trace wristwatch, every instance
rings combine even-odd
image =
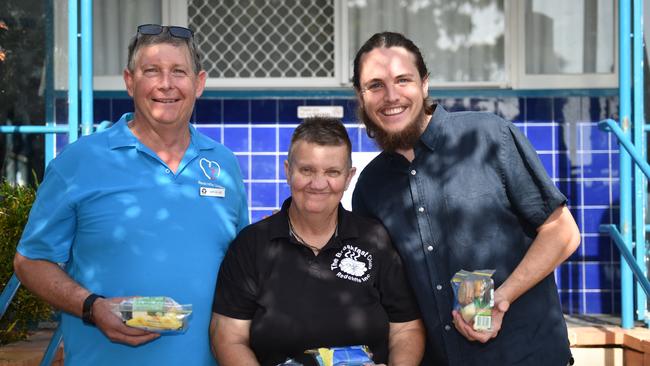
[[[82,320],[84,324],[89,325],[95,325],[95,324],[92,318],[92,307],[95,301],[99,298],[104,298],[104,296],[99,295],[92,293],[83,301],[82,316]]]

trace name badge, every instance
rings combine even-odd
[[[225,197],[225,188],[221,187],[214,188],[212,187],[200,187],[199,190],[200,196],[213,197]]]

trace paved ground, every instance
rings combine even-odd
[[[0,366],[39,366],[40,362],[52,336],[53,331],[49,330],[35,332],[28,340],[11,344],[0,348]],[[51,366],[63,366],[63,362],[62,348],[61,347]]]
[[[630,348],[642,353],[650,352],[650,330],[639,321],[634,329],[626,330],[620,328],[620,318],[604,315],[580,315],[578,316],[564,316],[567,322],[570,342],[572,347],[607,347],[616,346]],[[43,330],[32,335],[29,340],[8,345],[0,348],[0,366],[39,366],[42,357],[52,335],[53,330]],[[61,347],[52,366],[63,366]]]

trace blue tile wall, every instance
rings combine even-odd
[[[258,207],[264,207],[267,209],[274,209],[278,206],[276,188],[277,190],[278,186],[275,182],[264,183],[263,181],[259,183],[251,183],[251,205]]]
[[[260,126],[251,130],[251,151],[258,152],[271,152],[275,153],[277,151],[277,144],[276,137],[278,133],[278,129],[274,127],[270,128],[265,128],[262,126]]]
[[[222,114],[222,101],[216,101],[204,99],[200,99],[196,101],[196,106],[194,116],[194,122],[199,124],[210,123],[221,123],[223,117]]]
[[[554,169],[553,168],[554,160],[554,156],[551,154],[545,153],[541,153],[541,151],[538,155],[543,165],[551,178],[554,178],[553,173]]]
[[[248,123],[250,120],[250,100],[223,100],[223,121],[227,123]]]
[[[298,119],[297,112],[297,107],[305,104],[304,100],[283,99],[278,101],[278,123],[291,123],[295,124],[300,123],[300,119]]]
[[[116,121],[125,113],[131,112],[134,110],[133,103],[131,99],[113,99],[111,105],[111,120]],[[95,113],[95,119],[97,120],[98,115]],[[102,118],[103,120],[107,118]]]
[[[95,101],[94,100],[93,108],[95,117],[96,116],[102,116],[106,117],[104,119],[111,121],[112,116],[111,111],[111,100],[105,99],[100,99]],[[57,107],[58,109],[58,104]],[[102,121],[97,121],[100,122]]]
[[[278,167],[279,171],[278,172],[279,180],[283,183],[285,183],[287,178],[286,173],[285,175],[284,163],[287,159],[287,154],[283,153],[280,153],[278,157]],[[285,198],[287,197],[291,194],[287,194],[287,195],[282,198]],[[281,201],[280,204],[282,203]]]
[[[205,126],[199,126],[198,125],[197,130],[215,140],[216,141],[221,141],[223,140],[222,133],[223,128],[219,125],[213,126],[207,126],[203,125]]]
[[[552,106],[553,102],[553,98],[526,98],[525,105],[525,122],[550,122],[553,114],[553,110]]]
[[[617,97],[586,97],[580,96],[558,97],[508,97],[482,98],[447,98],[437,101],[450,110],[461,111],[473,110],[493,112],[513,122],[529,139],[538,152],[542,163],[557,186],[567,196],[570,209],[575,217],[582,234],[582,244],[574,254],[556,270],[555,274],[564,311],[568,313],[616,313],[620,311],[620,265],[618,252],[608,236],[598,232],[599,225],[616,222],[618,217],[619,177],[618,145],[612,136],[598,129],[597,122],[605,118],[616,118],[618,105]],[[296,107],[303,105],[329,105],[342,106],[344,110],[343,120],[349,132],[355,152],[376,151],[376,145],[356,122],[356,101],[352,98],[276,98],[252,99],[203,98],[197,101],[192,121],[200,131],[230,148],[238,158],[247,190],[252,222],[273,213],[290,194],[283,167],[291,135],[299,121]],[[132,110],[134,104],[127,98],[104,98],[95,100],[95,121],[116,120],[124,113]],[[56,101],[56,119],[65,124],[67,115],[65,98]],[[67,143],[66,135],[57,135],[57,145],[59,149]]]
[[[251,155],[251,164],[250,177],[251,179],[270,180],[276,180],[277,165],[277,155]]]
[[[295,127],[280,126],[278,129],[278,133],[279,137],[278,141],[279,145],[279,151],[283,152],[287,152],[289,147],[291,138],[294,128]]]
[[[277,122],[278,118],[278,100],[251,100],[251,120],[256,122],[258,124],[266,123],[273,124]]]
[[[223,132],[223,140],[219,142],[221,142],[234,152],[249,152],[249,135],[250,127],[245,127],[231,126],[225,125]]]

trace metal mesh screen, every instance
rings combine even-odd
[[[210,78],[261,78],[278,77],[291,78],[334,77],[335,62],[334,55],[334,0],[241,0],[188,0],[188,25],[196,31],[199,49],[203,56],[205,68]]]

